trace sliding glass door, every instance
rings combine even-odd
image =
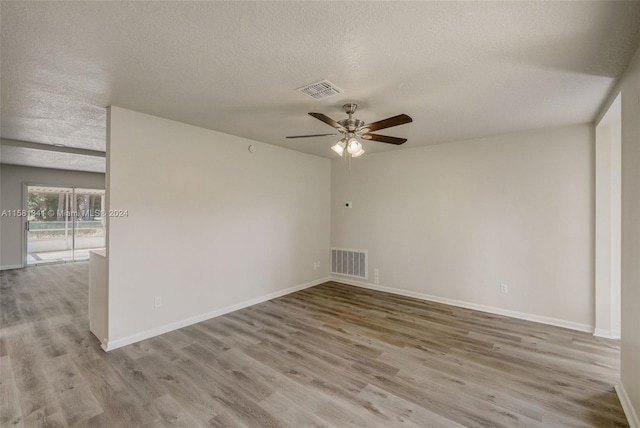
[[[28,265],[85,260],[89,257],[89,250],[105,247],[105,232],[103,212],[104,202],[104,190],[96,189],[82,189],[69,187],[27,186],[26,261]]]

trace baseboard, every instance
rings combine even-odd
[[[109,351],[150,338],[175,330],[229,313],[270,300],[298,291],[321,284],[330,280],[330,278],[327,277],[278,291],[209,312],[175,322],[122,338],[114,340],[103,341],[101,346],[105,351]]]
[[[3,270],[19,269],[24,267],[24,266],[20,264],[15,264],[17,265],[12,265],[2,266],[0,267],[0,271]]]
[[[398,289],[356,281],[339,276],[331,276],[331,280],[333,281],[355,286],[413,298],[450,305],[504,316],[556,326],[583,332],[593,333],[593,326],[585,324],[532,314],[526,313],[500,308],[451,299],[405,290]]]
[[[628,421],[630,428],[640,428],[640,420],[636,411],[633,407],[622,382],[620,382],[615,388],[617,394],[620,401],[626,417]]]
[[[611,339],[620,339],[620,335],[618,332],[617,334],[611,330],[608,330],[596,328],[593,333],[594,336],[599,337]]]

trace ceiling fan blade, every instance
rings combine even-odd
[[[331,133],[329,134],[321,134],[305,135],[291,136],[287,136],[285,137],[291,139],[300,138],[316,137],[329,136],[335,136],[339,135],[335,133]]]
[[[327,124],[337,129],[344,129],[342,125],[325,115],[321,113],[308,113],[308,114],[317,119],[322,121]]]
[[[383,129],[400,125],[412,122],[412,118],[405,114],[402,114],[362,126],[360,129],[365,129],[369,132]]]
[[[366,140],[370,140],[387,143],[398,145],[405,143],[408,139],[402,138],[392,137],[383,135],[375,134],[365,134],[360,137]]]

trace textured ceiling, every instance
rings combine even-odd
[[[1,36],[1,132],[2,138],[96,150],[105,150],[105,106],[113,105],[328,157],[335,136],[288,141],[284,136],[329,132],[333,129],[305,114],[318,111],[338,120],[345,117],[339,106],[350,100],[361,105],[355,117],[369,122],[406,112],[415,122],[379,133],[408,138],[405,148],[529,129],[592,122],[603,100],[639,45],[640,2],[607,1],[603,2],[103,2],[4,2],[0,2]],[[345,90],[342,94],[317,102],[294,89],[325,78]],[[368,151],[402,149],[381,143],[364,142]]]

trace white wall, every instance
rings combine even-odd
[[[369,250],[369,280],[363,284],[373,285],[372,269],[378,268],[380,285],[400,292],[543,321],[591,331],[594,322],[593,207],[594,131],[590,124],[536,131],[363,156],[352,163],[350,169],[341,161],[334,162],[332,172],[332,246]],[[500,283],[509,284],[509,294],[500,293]],[[353,201],[353,208],[344,208],[344,201]]]
[[[114,347],[212,316],[229,308],[295,287],[318,283],[327,278],[330,228],[330,160],[115,107],[110,107],[107,188],[109,208],[128,210],[128,218],[109,218],[108,237],[109,316],[109,348]],[[154,296],[162,296],[163,307],[154,308]],[[248,151],[250,143],[257,148],[255,154]],[[321,261],[320,269],[314,270],[315,261]]]
[[[104,189],[106,175],[98,173],[61,170],[57,169],[36,168],[4,164],[0,164],[0,210],[15,210],[24,209],[23,202],[23,183],[43,185],[77,187]],[[12,217],[0,217],[0,269],[15,268],[22,267],[23,260],[24,230],[24,218]]]

